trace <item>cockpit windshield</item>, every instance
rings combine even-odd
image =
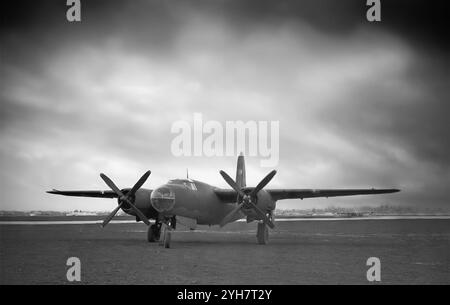
[[[181,185],[184,186],[189,189],[195,191],[197,191],[197,188],[194,182],[194,181],[187,179],[171,179],[173,180],[169,180],[167,184]]]

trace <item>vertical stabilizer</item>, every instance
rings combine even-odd
[[[241,152],[239,156],[237,161],[236,180],[237,185],[242,188],[245,187],[246,187],[246,179],[245,162],[243,153]]]

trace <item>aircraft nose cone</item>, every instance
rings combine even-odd
[[[168,211],[172,209],[175,203],[175,195],[173,191],[169,187],[165,186],[162,186],[152,191],[150,198],[152,206],[159,212],[161,212]]]

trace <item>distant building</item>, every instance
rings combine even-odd
[[[67,213],[66,212],[66,216],[95,216],[98,214],[95,212],[84,211],[78,210],[74,210],[74,211]]]

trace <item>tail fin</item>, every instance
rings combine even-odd
[[[242,187],[246,187],[246,179],[245,162],[243,153],[241,152],[239,156],[237,161],[236,180],[237,185],[242,188]]]

